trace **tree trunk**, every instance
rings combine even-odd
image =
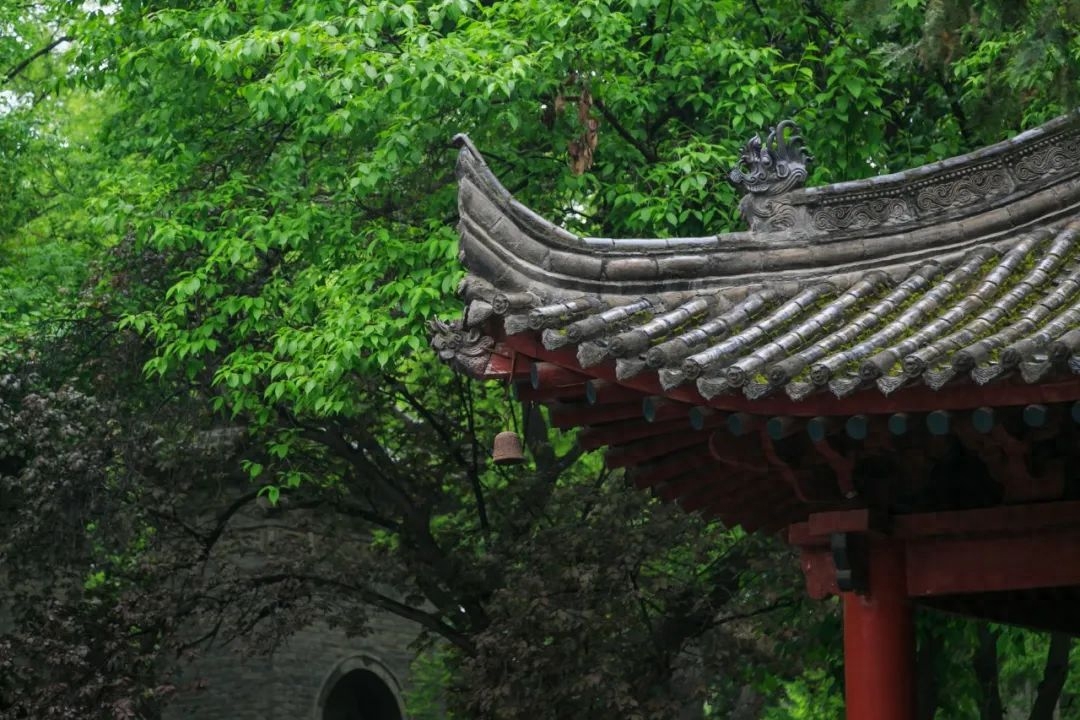
[[[741,689],[738,698],[730,716],[730,720],[757,720],[760,715],[764,699],[749,685],[744,685]]]
[[[943,650],[943,644],[939,635],[935,632],[933,627],[927,627],[921,636],[916,661],[917,720],[934,720],[938,704],[938,692],[939,686],[937,668],[935,660]]]
[[[1039,685],[1035,702],[1028,720],[1053,720],[1056,707],[1069,672],[1069,657],[1071,646],[1071,637],[1061,633],[1052,633],[1043,677]]]
[[[977,682],[980,720],[1003,720],[1004,713],[999,688],[999,668],[997,652],[997,633],[993,631],[987,623],[979,623],[977,631],[977,646],[973,661]]]
[[[700,666],[696,667],[683,667],[673,676],[671,681],[674,689],[674,697],[687,699],[680,703],[674,720],[704,720],[704,703],[699,692],[694,691],[703,681]]]

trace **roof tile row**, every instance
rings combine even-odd
[[[542,341],[549,350],[576,344],[579,364],[586,368],[614,358],[621,379],[648,371],[657,372],[665,390],[693,381],[704,398],[738,391],[754,399],[782,391],[795,401],[826,388],[841,398],[871,384],[886,394],[919,380],[936,389],[963,373],[982,385],[1019,369],[1022,379],[1036,383],[1056,368],[1080,373],[1080,219],[1044,227],[1018,237],[1003,251],[987,244],[952,262],[929,261],[915,266],[899,281],[880,271],[867,271],[845,288],[823,280],[786,292],[783,287],[765,287],[733,305],[719,292],[699,294],[669,307],[654,298],[643,298],[612,307],[594,295],[523,309],[517,301],[496,299],[496,309],[506,313],[506,333],[542,330]]]

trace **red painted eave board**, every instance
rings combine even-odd
[[[1019,406],[1038,403],[1049,404],[1080,400],[1080,378],[1068,378],[1048,383],[1028,384],[1016,379],[1005,379],[982,387],[966,380],[953,383],[936,391],[921,383],[903,388],[887,396],[872,386],[846,398],[838,398],[828,392],[819,392],[799,401],[794,401],[781,394],[751,401],[740,394],[724,394],[707,401],[691,384],[664,391],[655,373],[647,372],[630,379],[620,380],[616,379],[614,363],[610,361],[585,369],[580,368],[574,349],[547,350],[531,332],[504,337],[501,342],[505,347],[530,358],[550,362],[592,377],[615,382],[652,396],[664,396],[686,403],[709,406],[720,410],[774,416],[849,416],[859,414],[889,414],[899,412],[923,413],[938,410],[969,410],[981,407]]]

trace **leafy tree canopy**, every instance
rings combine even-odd
[[[102,6],[43,0],[0,9],[0,102],[0,328],[0,434],[0,516],[12,531],[0,544],[5,566],[49,579],[67,591],[48,596],[14,584],[7,594],[21,628],[0,646],[0,712],[12,717],[71,713],[154,717],[168,692],[153,658],[187,654],[216,633],[268,646],[317,613],[361,631],[368,608],[396,612],[445,642],[454,707],[476,718],[671,717],[673,703],[720,717],[808,717],[834,706],[840,684],[831,606],[802,604],[795,568],[779,547],[657,506],[548,429],[541,411],[519,411],[533,464],[516,475],[487,466],[483,445],[517,411],[500,390],[473,388],[435,364],[423,335],[427,318],[458,312],[452,136],[467,131],[519,199],[576,230],[602,236],[696,235],[735,228],[736,197],[722,178],[748,136],[785,116],[796,119],[817,159],[810,182],[821,183],[897,170],[979,147],[1051,118],[1078,101],[1080,3],[1045,0],[714,0],[300,1],[125,0]],[[1004,703],[1042,705],[1020,689],[1054,652],[1023,636],[941,626],[963,668],[922,664],[943,678],[974,678],[966,685],[941,684],[932,704],[959,718],[974,707],[992,717],[986,677],[1000,677]],[[320,534],[319,548],[283,542],[251,571],[242,522],[258,512]],[[111,683],[100,672],[105,656],[125,665],[124,682]],[[990,650],[1000,646],[1030,661],[990,665]],[[66,653],[79,637],[98,638],[91,654]],[[31,691],[48,671],[49,692]]]

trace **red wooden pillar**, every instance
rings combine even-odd
[[[915,644],[912,606],[908,600],[904,551],[902,544],[895,541],[867,537],[869,590],[866,594],[844,593],[844,633],[846,708],[847,720],[914,720],[916,716],[914,657]]]

